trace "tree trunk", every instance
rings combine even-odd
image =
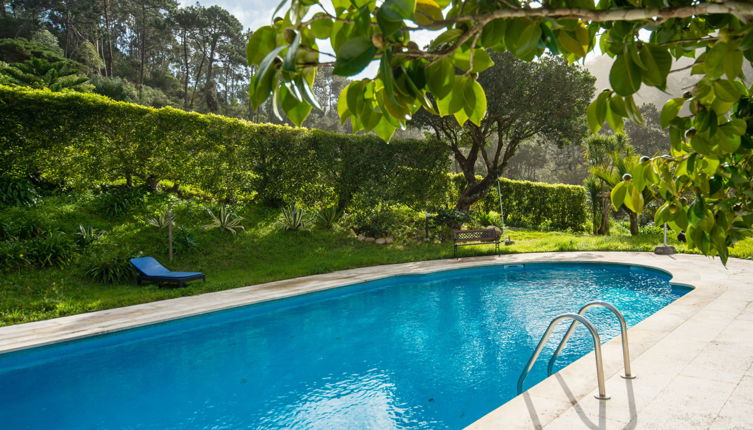
[[[606,193],[602,193],[602,215],[601,224],[598,229],[597,234],[602,235],[609,235],[609,213],[611,205],[610,197],[608,192]]]
[[[111,24],[110,20],[109,5],[109,0],[103,0],[103,15],[105,23],[106,33],[106,43],[107,51],[106,53],[103,45],[103,57],[105,60],[105,74],[108,78],[113,76],[113,60],[112,37],[113,39]]]
[[[218,111],[218,102],[216,92],[216,86],[213,80],[214,76],[213,72],[214,62],[215,61],[214,56],[218,39],[214,38],[211,43],[208,61],[205,89],[205,99],[208,111],[215,113]]]
[[[638,214],[629,210],[628,211],[630,223],[630,229],[631,235],[635,236],[639,234]]]
[[[142,1],[141,8],[141,30],[139,38],[139,47],[140,54],[139,69],[139,77],[137,85],[138,95],[139,102],[142,100],[142,89],[144,81],[145,70],[146,52],[146,9],[144,4]]]
[[[184,30],[182,37],[183,52],[184,72],[184,101],[183,105],[184,109],[188,109],[189,99],[188,94],[189,76],[190,72],[189,68],[189,64],[188,47],[187,35]]]
[[[466,186],[460,193],[455,209],[466,213],[470,211],[471,206],[486,196],[494,182],[498,177],[495,172],[490,172],[480,181],[476,181],[475,176],[473,181],[469,182]],[[469,178],[467,174],[465,178]]]

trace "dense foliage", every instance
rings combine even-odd
[[[546,2],[523,0],[501,1],[471,0],[393,0],[333,1],[333,12],[315,0],[291,0],[270,26],[260,28],[249,41],[248,60],[259,67],[250,85],[256,105],[270,97],[276,98],[293,121],[302,121],[313,103],[306,97],[307,81],[320,63],[316,39],[327,39],[335,50],[335,72],[344,76],[357,75],[375,60],[380,63],[377,77],[351,83],[340,95],[340,118],[350,119],[354,129],[374,130],[387,138],[422,107],[441,116],[454,116],[460,125],[468,121],[479,126],[487,111],[487,95],[475,78],[493,64],[488,51],[507,52],[527,61],[549,53],[575,61],[598,49],[614,59],[609,76],[611,89],[604,89],[588,108],[588,122],[594,132],[606,123],[617,132],[623,129],[625,119],[641,124],[643,120],[633,96],[644,85],[665,90],[673,61],[686,56],[695,60],[690,70],[699,78],[684,96],[668,100],[661,113],[662,126],[669,126],[672,149],[669,156],[644,161],[612,191],[613,203],[639,213],[643,210],[643,189],[649,185],[669,203],[656,213],[656,222],[667,222],[676,229],[688,229],[690,245],[726,261],[729,246],[752,233],[753,198],[750,187],[753,152],[747,121],[751,117],[749,95],[742,72],[743,62],[753,59],[753,6],[750,2],[691,0],[666,1],[658,0],[561,0]],[[435,30],[437,35],[425,48],[410,40],[414,31]]]
[[[123,182],[132,187],[142,186],[154,190],[161,181],[169,181],[173,191],[199,190],[218,200],[232,201],[256,198],[272,205],[297,202],[307,206],[337,206],[341,213],[357,198],[364,206],[380,202],[402,203],[418,210],[444,203],[449,156],[442,145],[432,141],[406,140],[388,144],[375,136],[353,136],[272,125],[260,125],[220,116],[191,113],[167,107],[158,109],[112,100],[92,94],[42,91],[0,86],[0,128],[7,131],[0,136],[0,172],[20,177],[29,175],[76,189],[91,189],[99,185]],[[115,216],[133,202],[132,193],[115,190],[102,196],[103,210]]]
[[[506,225],[549,230],[562,230],[581,231],[587,228],[588,222],[588,195],[583,187],[570,185],[541,183],[525,181],[517,181],[501,178],[500,182],[504,219]],[[500,211],[499,195],[495,184],[486,197],[474,208],[485,213],[493,211]],[[453,183],[457,190],[461,190],[465,185],[465,177],[461,174],[452,175]]]
[[[534,63],[522,61],[509,54],[493,54],[494,65],[479,74],[478,81],[486,92],[496,96],[487,100],[487,113],[478,126],[470,121],[460,126],[454,117],[441,117],[421,109],[408,124],[429,130],[450,148],[458,166],[466,178],[466,187],[462,189],[455,206],[459,210],[466,211],[477,201],[484,197],[497,178],[505,174],[512,158],[522,143],[528,142],[561,147],[578,143],[586,135],[585,110],[594,92],[593,77],[581,67],[568,64],[560,59],[546,58]],[[479,180],[475,179],[477,174],[484,176]]]

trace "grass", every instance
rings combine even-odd
[[[452,258],[452,243],[409,241],[387,245],[359,242],[350,232],[317,230],[285,231],[278,223],[279,211],[254,206],[240,211],[247,231],[240,231],[236,237],[222,230],[204,231],[192,228],[200,246],[192,252],[177,255],[173,263],[168,265],[164,242],[165,231],[147,225],[142,218],[160,208],[160,202],[148,203],[134,215],[116,220],[108,220],[96,215],[91,204],[93,197],[58,196],[46,199],[39,207],[27,211],[40,214],[66,232],[76,232],[79,224],[90,225],[108,232],[102,240],[101,249],[126,248],[135,253],[154,256],[174,270],[197,270],[207,273],[207,282],[195,282],[183,289],[166,289],[153,286],[138,286],[133,282],[107,285],[94,282],[84,277],[79,260],[63,268],[34,269],[28,266],[2,273],[0,277],[0,325],[9,325],[171,298],[198,294],[283,279],[365,266],[447,258]],[[545,232],[517,229],[508,232],[515,243],[502,249],[504,253],[599,250],[604,251],[650,251],[662,241],[659,229],[652,229],[637,236],[630,236],[625,229],[618,226],[616,234],[607,237],[568,232]],[[199,204],[176,207],[177,224],[189,226],[206,224],[206,214]],[[459,250],[461,257],[494,254],[494,246],[467,246]],[[753,254],[753,239],[738,243],[730,252],[735,257],[750,258]],[[672,244],[681,252],[687,252],[685,245],[672,240]]]

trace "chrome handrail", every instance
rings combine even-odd
[[[631,368],[628,342],[627,325],[623,315],[617,308],[608,302],[600,301],[593,301],[585,305],[578,311],[578,315],[584,315],[590,309],[596,307],[602,307],[607,309],[614,313],[618,320],[620,325],[624,365],[625,374],[621,376],[626,379],[633,379],[636,377],[631,373]],[[574,320],[557,348],[550,359],[547,369],[548,376],[552,374],[553,367],[560,353],[564,348],[569,339],[573,333],[576,326],[576,322]]]
[[[605,392],[605,386],[600,337],[596,329],[586,318],[579,314],[567,313],[555,317],[550,323],[535,350],[521,374],[518,380],[517,389],[519,395],[523,390],[523,385],[524,381],[547,342],[552,332],[560,322],[566,319],[572,319],[574,324],[579,321],[588,329],[592,336],[594,344],[594,348],[597,372],[598,392],[597,399],[604,400],[610,399]]]

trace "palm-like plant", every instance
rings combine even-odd
[[[171,215],[166,212],[160,213],[157,217],[147,218],[144,220],[150,225],[161,229],[166,227],[170,224],[175,225],[175,216]]]
[[[89,78],[80,76],[77,71],[70,68],[69,64],[63,61],[52,62],[39,58],[34,58],[22,63],[14,63],[8,66],[3,66],[0,71],[7,79],[10,83],[23,86],[28,86],[34,88],[48,88],[53,91],[59,91],[66,89],[84,90],[86,86],[82,85],[87,82]]]
[[[79,226],[79,231],[75,234],[77,237],[77,242],[83,246],[91,244],[102,236],[104,232],[97,229],[92,226],[85,226],[81,224]]]
[[[641,157],[633,154],[632,148],[628,147],[623,154],[619,151],[615,151],[610,155],[610,165],[597,165],[591,169],[591,173],[608,185],[610,189],[622,181],[624,175],[629,174],[641,163]],[[639,235],[638,214],[625,207],[625,209],[628,214],[630,221],[630,227],[631,235]],[[647,186],[643,191],[643,198],[645,204],[649,203],[654,197],[650,189]]]
[[[237,230],[245,230],[245,227],[240,223],[243,219],[243,217],[235,215],[232,210],[228,210],[226,206],[223,205],[217,215],[214,214],[210,208],[205,208],[212,219],[212,223],[200,227],[207,230],[219,228],[231,232],[234,236],[237,234]]]

